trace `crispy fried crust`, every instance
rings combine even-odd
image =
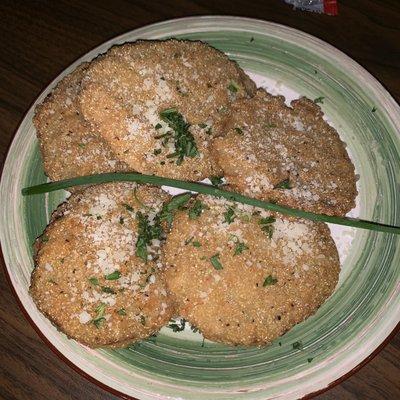
[[[135,255],[135,245],[138,235],[136,215],[137,210],[152,216],[169,196],[157,188],[127,183],[111,183],[92,187],[73,195],[54,215],[52,222],[38,241],[35,269],[32,274],[30,292],[38,308],[67,336],[91,347],[123,347],[132,342],[145,338],[159,330],[170,318],[173,311],[159,269],[161,264],[158,258],[161,242],[153,241],[150,252],[151,259],[146,263]],[[121,277],[115,276],[115,271],[119,271]]]
[[[234,210],[233,223],[226,222],[226,213],[231,205],[225,201],[200,196],[201,201],[208,207],[197,219],[192,219],[183,211],[176,215],[173,228],[167,239],[164,249],[164,256],[166,267],[165,275],[168,288],[177,305],[178,313],[201,331],[206,338],[214,341],[235,345],[265,345],[314,313],[318,308],[332,293],[337,283],[339,274],[339,260],[335,245],[325,224],[290,219],[280,216],[267,229],[261,222],[269,215],[264,212],[256,216],[252,207],[239,205]]]
[[[281,204],[316,212],[337,215],[344,215],[354,207],[357,193],[354,166],[349,158],[344,145],[334,128],[324,121],[320,107],[304,97],[292,102],[292,108],[285,106],[283,96],[272,96],[260,88],[253,99],[239,100],[233,105],[218,133],[222,136],[215,139],[212,148],[218,163],[224,171],[227,180],[237,191],[262,199],[275,201]],[[275,188],[288,179],[291,188]]]
[[[106,142],[93,131],[88,123],[84,121],[77,107],[77,95],[81,80],[89,64],[84,63],[60,82],[43,103],[36,107],[35,114],[33,121],[36,128],[44,163],[45,173],[53,180],[57,180],[103,172],[110,172],[127,170],[126,164],[116,159]]]
[[[182,179],[197,180],[221,173],[210,155],[210,139],[213,135],[214,126],[227,109],[228,104],[236,98],[243,98],[255,92],[255,85],[238,66],[223,53],[201,42],[168,40],[166,41],[140,41],[113,47],[104,55],[99,57],[90,64],[83,85],[83,89],[80,96],[82,114],[110,146],[118,158],[124,161],[133,169],[141,172]],[[167,157],[177,150],[173,138],[167,139],[165,134],[172,129],[160,117],[160,112],[170,108],[176,109],[190,125],[189,132],[193,135],[199,154],[192,158],[187,155],[179,166],[176,162],[177,157]]]

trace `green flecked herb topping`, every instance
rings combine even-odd
[[[212,185],[214,186],[218,186],[222,185],[223,181],[223,177],[221,176],[213,176],[209,178],[211,182]]]
[[[249,248],[246,244],[242,242],[238,242],[235,247],[234,254],[234,256],[241,254],[244,250],[248,250]]]
[[[258,222],[263,232],[266,233],[269,238],[272,238],[274,230],[274,228],[273,224],[276,220],[276,218],[272,216],[269,217],[263,218],[261,218]]]
[[[96,327],[96,328],[100,328],[100,327],[102,323],[105,319],[104,315],[105,311],[106,305],[105,303],[100,303],[96,308],[95,310],[96,314],[95,318],[92,321]]]
[[[165,221],[170,225],[172,224],[173,220],[174,213],[178,210],[183,208],[190,199],[192,194],[188,193],[184,193],[175,196],[167,203],[164,205],[159,215],[160,215],[160,220],[161,222]]]
[[[161,119],[168,124],[168,125],[173,131],[173,136],[175,148],[175,152],[166,156],[169,158],[176,158],[176,164],[181,165],[185,157],[189,157],[192,158],[198,156],[199,152],[193,135],[189,132],[190,125],[184,119],[182,115],[174,108],[169,109],[163,110],[160,114]]]
[[[241,135],[243,134],[243,130],[239,127],[235,127],[234,129],[236,133],[239,133],[237,134]]]
[[[47,235],[43,234],[40,239],[41,242],[44,243],[49,241],[49,237]]]
[[[195,219],[199,217],[203,211],[204,210],[208,208],[206,205],[199,200],[196,200],[191,208],[189,209],[188,214],[190,219]]]
[[[114,294],[116,293],[115,290],[110,287],[106,286],[102,286],[101,288],[102,292],[110,294]]]
[[[293,349],[294,349],[298,350],[303,348],[303,345],[301,341],[297,341],[292,344]]]
[[[99,285],[99,282],[97,278],[95,277],[91,277],[88,279],[91,284],[96,286]]]
[[[278,183],[274,186],[274,189],[292,189],[292,187],[289,178],[287,178],[282,181]]]
[[[225,213],[224,211],[224,222],[228,222],[226,223],[230,224],[234,221],[236,217],[234,209],[231,207],[229,207]]]
[[[121,275],[120,271],[117,270],[105,276],[105,279],[108,280],[116,280],[120,278],[121,276]]]
[[[201,243],[198,241],[194,241],[193,240],[192,245],[197,248],[201,247]]]
[[[117,312],[120,316],[124,316],[127,315],[125,308],[120,308]]]
[[[134,210],[133,207],[128,204],[124,203],[123,205],[126,209],[127,210],[131,212],[135,211]]]
[[[268,275],[265,279],[263,283],[263,287],[264,287],[276,284],[277,283],[277,279],[272,277],[272,275]]]
[[[140,315],[140,321],[143,326],[146,325],[146,319],[144,315]]]
[[[147,247],[153,239],[161,239],[163,232],[160,222],[159,216],[155,217],[152,225],[150,224],[148,216],[138,211],[136,214],[136,219],[138,223],[138,237],[136,243],[136,250],[135,254],[145,262],[147,262],[148,256],[148,252]]]
[[[314,103],[316,104],[320,103],[322,104],[324,103],[323,99],[324,101],[325,97],[321,96],[319,97],[315,99],[314,98]]]
[[[221,254],[217,253],[211,257],[210,260],[211,263],[216,270],[222,270],[223,268],[223,267],[219,259],[220,255]]]
[[[239,87],[237,83],[233,81],[230,81],[229,85],[227,87],[229,91],[233,93],[237,93],[239,89]]]

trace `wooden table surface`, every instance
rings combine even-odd
[[[351,56],[381,81],[396,99],[400,103],[400,4],[399,0],[385,1],[340,1],[339,16],[334,17],[293,10],[281,0],[254,0],[250,1],[222,0],[204,1],[200,0],[120,1],[33,1],[0,0],[0,161],[4,158],[14,133],[26,110],[46,85],[73,61],[94,47],[115,36],[147,24],[167,19],[192,15],[225,14],[253,17],[281,23],[304,31],[323,39]],[[69,399],[116,399],[76,373],[47,348],[26,320],[20,311],[5,276],[4,269],[0,267],[0,399],[50,399],[54,400]],[[400,399],[400,334],[396,335],[381,353],[349,379],[317,397],[318,400],[339,399]]]

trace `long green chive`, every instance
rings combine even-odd
[[[68,188],[72,186],[89,185],[119,181],[126,181],[151,184],[157,186],[167,186],[218,197],[222,197],[229,200],[296,217],[301,218],[364,229],[389,233],[400,234],[400,226],[395,226],[369,221],[346,217],[333,216],[322,214],[318,214],[307,211],[292,208],[252,198],[233,192],[214,187],[203,183],[197,183],[150,175],[146,175],[137,173],[104,173],[74,178],[48,183],[46,183],[22,189],[22,196],[45,193]]]

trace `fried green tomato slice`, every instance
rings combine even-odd
[[[338,254],[328,228],[325,224],[302,220],[289,219],[280,215],[275,216],[248,206],[232,204],[224,200],[198,196],[196,210],[202,209],[201,213],[181,211],[175,216],[174,224],[164,247],[165,275],[168,288],[176,304],[177,313],[199,329],[206,339],[231,345],[260,346],[267,344],[313,314],[333,292],[337,283],[340,269]]]
[[[54,214],[52,221],[38,240],[35,268],[32,274],[30,293],[40,311],[61,331],[71,338],[91,347],[121,347],[148,337],[158,331],[171,317],[172,309],[163,278],[158,271],[162,265],[159,258],[161,245],[164,235],[158,224],[157,213],[169,196],[158,188],[127,183],[111,183],[91,187],[72,195]]]
[[[35,110],[35,114],[33,120],[39,141],[46,174],[53,180],[58,180],[104,172],[127,171],[127,164],[117,160],[107,143],[99,136],[83,118],[78,108],[77,97],[81,81],[87,68],[87,62],[77,67],[74,71],[59,82],[55,88]]]
[[[192,41],[166,40],[168,41],[141,41],[115,46],[92,62],[88,68],[80,97],[83,116],[109,145],[118,158],[128,164],[130,168],[143,173],[190,180],[198,180],[220,173],[210,154],[210,140],[214,135],[214,129],[219,119],[227,110],[227,106],[236,99],[244,98],[255,93],[255,85],[236,64],[223,53],[202,42]]]
[[[213,141],[213,153],[224,173],[228,183],[241,193],[265,200],[271,200],[281,204],[314,212],[335,215],[344,215],[354,207],[357,193],[354,167],[338,134],[323,118],[323,114],[319,106],[310,100],[303,98],[292,101],[291,107],[286,106],[282,96],[272,96],[260,88],[252,99],[240,100],[233,104],[219,132],[220,136]]]

